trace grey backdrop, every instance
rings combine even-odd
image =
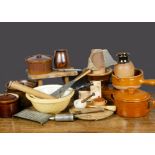
[[[91,48],[107,48],[111,53],[114,57],[117,52],[124,50],[131,53],[131,58],[134,63],[136,67],[143,69],[145,74],[145,78],[155,78],[155,61],[154,63],[155,55],[155,23],[0,23],[0,76],[0,91],[3,92],[5,83],[10,80],[17,80],[26,78],[25,70],[26,68],[24,59],[28,56],[39,53],[48,54],[54,55],[53,54],[54,49],[61,48],[66,48],[69,50],[69,54],[72,66],[79,68],[84,68],[87,64],[88,57],[90,53]],[[143,88],[150,91],[155,92],[155,87],[148,86]],[[47,82],[55,83],[56,82],[58,83],[62,81],[58,80],[51,79]],[[52,52],[49,50],[52,49]]]

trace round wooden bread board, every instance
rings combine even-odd
[[[78,114],[74,116],[77,118],[83,120],[90,120],[88,121],[95,120],[99,120],[104,119],[111,116],[111,114],[112,116],[114,112],[112,111],[106,110],[103,112],[90,113],[84,114]]]

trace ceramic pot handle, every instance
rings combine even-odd
[[[111,99],[114,104],[115,99],[114,101],[114,96],[112,92],[111,97]]]
[[[141,85],[142,84],[155,86],[155,79],[150,79],[144,80],[145,79],[141,80],[140,81]]]
[[[155,99],[151,98],[148,103],[149,109],[155,109]]]

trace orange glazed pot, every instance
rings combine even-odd
[[[151,98],[150,94],[146,92],[139,89],[128,89],[124,90],[115,90],[112,96],[113,96],[114,104],[115,104],[117,109],[117,113],[119,116],[126,117],[141,117],[147,115],[149,111],[153,108],[155,103],[154,102]]]
[[[139,88],[142,84],[155,86],[155,79],[149,79],[145,80],[144,77],[143,71],[140,69],[135,69],[135,75],[131,77],[123,78],[121,78],[117,77],[113,72],[112,77],[112,85],[117,89],[122,89],[135,88]]]

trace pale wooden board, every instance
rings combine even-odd
[[[38,75],[32,75],[28,73],[28,78],[31,79],[37,79],[35,80],[40,79],[55,78],[71,76],[77,76],[78,74],[78,72],[76,71],[69,71],[65,72],[57,71],[52,71],[51,73]]]
[[[114,112],[107,110],[106,110],[103,112],[90,113],[86,114],[78,114],[74,116],[77,118],[83,120],[91,121],[94,120],[99,120],[104,119],[108,117],[109,117],[114,114]]]

